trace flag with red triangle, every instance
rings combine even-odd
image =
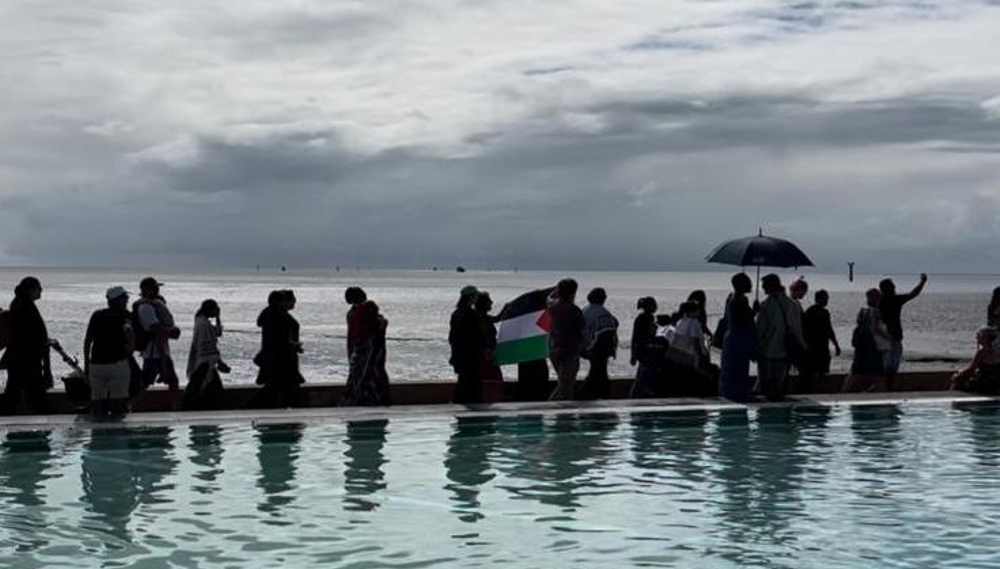
[[[496,365],[505,365],[548,358],[548,338],[551,322],[548,311],[548,300],[554,289],[548,288],[533,291],[520,296],[505,306],[498,316],[498,342],[494,358]]]

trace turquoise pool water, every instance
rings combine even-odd
[[[1000,565],[1000,407],[996,404],[915,404],[847,407],[710,411],[414,418],[297,424],[147,427],[3,432],[0,453],[0,566],[5,567],[584,567],[786,567],[790,568],[993,567]]]

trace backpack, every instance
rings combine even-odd
[[[9,311],[6,311],[0,307],[0,350],[5,349],[9,342],[11,336],[12,326],[11,319]]]
[[[131,321],[131,325],[133,333],[134,351],[141,352],[145,351],[149,345],[151,340],[151,336],[147,330],[142,326],[139,316],[139,307],[146,301],[140,300],[132,304]]]

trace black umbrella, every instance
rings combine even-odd
[[[792,267],[813,266],[812,262],[797,246],[790,242],[782,239],[763,235],[762,229],[757,236],[742,238],[724,242],[714,249],[707,257],[707,262],[741,266],[757,266],[757,279],[759,283],[761,266],[788,268]]]

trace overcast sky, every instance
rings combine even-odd
[[[143,0],[4,0],[0,8],[0,264],[154,266],[275,264],[403,267],[454,266],[670,270],[703,267],[703,258],[720,240],[755,233],[758,227],[799,243],[821,268],[839,272],[849,259],[870,270],[1000,272],[1000,0],[849,0],[790,3],[754,0],[404,0],[380,1]]]

